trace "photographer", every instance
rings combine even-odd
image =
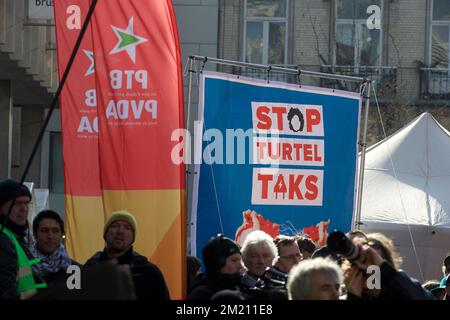
[[[329,247],[346,257],[351,263],[344,264],[344,281],[346,285],[348,300],[360,299],[369,300],[393,300],[397,299],[414,300],[433,300],[433,297],[425,290],[421,286],[417,281],[410,278],[402,271],[395,269],[399,264],[400,260],[393,249],[393,245],[391,241],[382,234],[369,234],[366,239],[359,238],[355,238],[353,242],[340,232],[340,237],[334,237],[334,233],[329,235],[328,244]],[[380,271],[380,289],[369,289],[367,286],[367,268],[370,266],[378,266]]]

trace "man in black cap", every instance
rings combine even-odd
[[[46,287],[42,279],[37,273],[32,273],[31,266],[39,262],[39,260],[35,260],[29,249],[26,241],[26,237],[28,225],[29,203],[31,202],[31,194],[28,188],[24,185],[14,180],[9,179],[0,182],[0,299],[25,299],[36,293],[37,289]]]
[[[195,278],[190,291],[187,297],[188,300],[209,300],[218,292],[224,290],[239,290],[239,286],[241,282],[241,271],[243,268],[241,252],[237,244],[232,240],[221,235],[210,239],[203,249],[203,261],[205,268],[205,273],[201,274]]]

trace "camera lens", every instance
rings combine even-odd
[[[333,251],[340,254],[346,258],[351,261],[355,261],[359,259],[360,255],[358,247],[354,245],[354,243],[341,231],[335,230],[328,236],[327,241],[327,246]]]

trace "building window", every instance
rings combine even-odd
[[[446,0],[432,0],[431,15],[430,42],[428,60],[428,66],[421,69],[422,99],[450,100],[450,73],[449,66],[450,22],[450,1]]]
[[[262,64],[286,64],[287,56],[287,42],[288,0],[247,0],[245,4],[245,19],[244,57],[246,62]]]
[[[450,1],[446,0],[434,0],[432,8],[431,44],[430,66],[433,68],[448,69],[449,61],[449,54],[450,18]]]
[[[381,66],[382,34],[380,29],[369,29],[367,25],[367,19],[372,15],[367,13],[367,8],[372,5],[376,5],[380,7],[382,13],[383,11],[383,0],[336,0],[336,23],[335,34],[336,42],[334,60],[334,64],[340,66],[352,66],[357,74],[360,66]]]

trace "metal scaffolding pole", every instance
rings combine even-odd
[[[356,230],[360,229],[361,212],[362,200],[363,184],[364,178],[365,160],[367,141],[367,131],[369,110],[370,104],[370,98],[372,82],[368,82],[364,84],[366,89],[361,91],[363,95],[365,90],[367,95],[363,97],[366,99],[365,104],[364,127],[362,140],[359,145],[360,145],[361,149],[360,161],[359,172],[358,180],[357,199],[356,215],[355,216],[354,226]]]
[[[191,116],[191,105],[192,83],[192,76],[195,71],[193,68],[194,59],[189,59],[189,70],[188,68],[189,76],[188,92],[187,111],[186,109],[187,114],[187,118],[185,126],[188,131],[189,129],[190,122]],[[186,219],[185,224],[187,237],[191,236],[190,235],[190,228],[191,212],[188,212],[188,200],[189,202],[192,195],[192,191],[186,185],[185,201],[186,215]],[[190,181],[189,176],[194,170],[191,170],[196,166],[193,164],[186,164],[186,183],[188,186]],[[188,152],[184,156],[190,161],[193,153],[187,151],[191,149],[191,145],[188,145],[185,139],[185,152]],[[189,245],[186,249],[189,251]],[[189,240],[185,243],[188,244]]]
[[[255,69],[259,69],[267,71],[298,75],[305,75],[313,77],[324,78],[336,80],[343,80],[357,82],[365,82],[369,81],[366,78],[343,75],[330,74],[326,73],[310,71],[298,69],[286,68],[277,66],[265,65],[249,63],[227,60],[202,56],[191,55],[189,58],[191,60],[203,61],[204,63],[209,62],[224,65],[239,67],[243,67]]]

